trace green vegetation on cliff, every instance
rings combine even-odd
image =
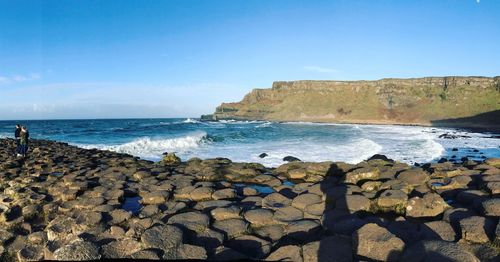
[[[284,121],[302,121],[348,123],[406,124],[427,125],[450,119],[470,118],[480,114],[500,110],[500,77],[428,77],[424,78],[400,79],[383,79],[375,81],[287,81],[274,82],[271,89],[256,89],[247,94],[241,102],[233,103],[224,103],[217,108],[213,116],[216,119],[238,119]],[[491,126],[498,126],[499,119],[486,119],[487,124]]]

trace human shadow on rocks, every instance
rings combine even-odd
[[[380,210],[384,204],[378,201],[382,196],[388,201],[397,201],[399,182],[396,177],[404,171],[411,168],[407,166],[398,167],[398,163],[380,155],[376,155],[371,158],[356,165],[337,162],[332,164],[325,179],[319,183],[325,199],[325,210],[322,217],[322,225],[325,229],[325,233],[320,240],[315,259],[321,262],[332,261],[453,261],[432,248],[440,249],[442,245],[449,249],[455,249],[457,245],[446,243],[458,240],[460,235],[459,228],[450,226],[455,225],[466,215],[459,212],[451,215],[449,219],[455,223],[449,223],[441,220],[442,216],[425,219],[413,219],[405,217],[405,205],[397,205],[391,206],[390,210]],[[414,190],[401,196],[403,202],[407,201],[409,197],[418,196],[422,197],[425,193]],[[370,185],[381,187],[386,184],[392,185],[386,189],[370,190]],[[421,240],[438,241],[428,243]],[[304,247],[304,260],[307,251]]]

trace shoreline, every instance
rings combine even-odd
[[[500,125],[471,125],[467,122],[454,124],[450,125],[434,125],[431,123],[408,123],[390,122],[364,121],[360,122],[330,121],[312,121],[290,120],[274,120],[242,118],[225,118],[214,120],[203,120],[202,118],[198,118],[203,122],[235,121],[258,121],[276,123],[303,123],[341,125],[364,125],[387,126],[411,126],[418,127],[441,128],[445,128],[476,132],[485,133],[500,133]]]
[[[253,259],[307,261],[321,260],[325,257],[337,257],[348,261],[361,260],[416,259],[436,253],[441,257],[463,261],[493,261],[500,250],[500,197],[500,159],[488,159],[483,162],[474,161],[429,163],[416,168],[378,155],[357,164],[338,162],[292,162],[270,169],[256,163],[237,163],[224,158],[202,160],[195,158],[182,162],[170,155],[159,162],[146,161],[130,155],[94,149],[83,149],[63,143],[46,140],[31,140],[29,157],[24,160],[13,157],[14,139],[0,139],[0,259],[22,260],[31,259],[74,260],[107,258],[186,259],[201,259],[220,260]]]

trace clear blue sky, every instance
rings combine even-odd
[[[198,0],[160,1],[23,1],[0,0],[0,119],[95,118],[122,117],[190,117],[211,112],[221,102],[236,101],[253,88],[270,87],[274,80],[329,79],[347,80],[452,75],[474,75],[491,76],[500,75],[500,1],[490,0],[366,1],[227,0],[223,1]]]

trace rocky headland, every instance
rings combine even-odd
[[[245,96],[241,102],[220,104],[213,115],[201,116],[206,120],[219,120],[226,119],[249,120],[292,121],[348,123],[422,125],[491,128],[500,130],[500,77],[470,77],[450,76],[448,77],[433,77],[402,79],[390,78],[372,81],[282,81],[274,82],[271,89],[255,89]]]
[[[253,163],[236,163],[224,158],[202,160],[194,158],[182,163],[171,154],[158,164],[131,156],[107,151],[82,149],[62,143],[33,139],[28,159],[18,159],[13,156],[14,140],[0,139],[0,257],[0,261],[65,260],[90,260],[102,258],[163,259],[197,259],[226,260],[245,259],[291,261],[497,261],[500,248],[500,159],[488,159],[481,163],[464,158],[459,164],[444,160],[415,167],[377,155],[356,165],[339,162],[291,162],[274,169]]]

